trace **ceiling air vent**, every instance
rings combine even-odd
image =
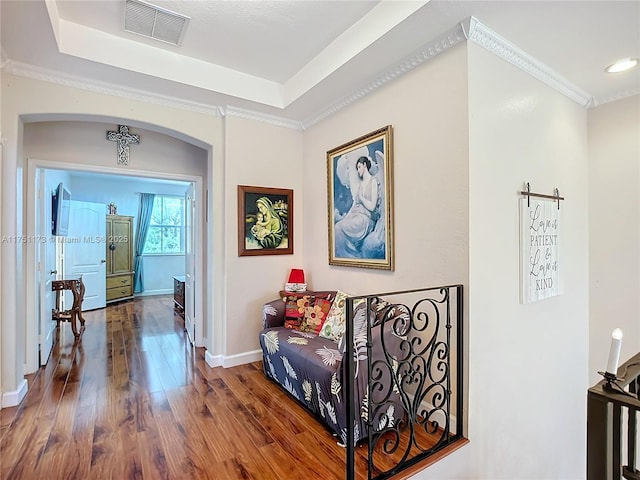
[[[184,35],[185,30],[190,18],[162,8],[137,0],[126,0],[125,21],[125,30],[129,32],[137,34],[175,45],[180,44]]]

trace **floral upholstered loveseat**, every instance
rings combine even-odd
[[[346,299],[349,295],[340,291],[302,292],[301,293],[281,292],[281,298],[266,303],[263,307],[263,329],[258,336],[263,354],[264,374],[278,384],[326,425],[328,429],[346,443],[347,400],[344,387],[348,377],[345,356],[346,344],[343,340],[346,322]],[[379,432],[394,426],[404,413],[397,390],[393,384],[396,380],[397,358],[402,340],[402,325],[408,317],[405,311],[378,298],[367,301],[361,300],[354,301],[354,391],[353,398],[355,414],[354,435],[356,443],[367,436],[367,426],[370,415],[375,432]],[[386,385],[385,391],[393,391],[388,400],[375,412],[369,412],[367,380],[367,322],[378,327],[372,329],[372,360],[378,377],[376,381]],[[380,348],[383,334],[387,359]],[[383,314],[388,321],[377,322]]]

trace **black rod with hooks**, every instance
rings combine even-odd
[[[560,196],[558,188],[554,188],[554,195],[550,195],[531,192],[530,189],[530,183],[526,181],[525,188],[526,190],[520,192],[521,195],[527,195],[527,205],[530,206],[530,197],[534,197],[552,199],[557,200],[558,210],[560,209],[560,201],[566,199]]]

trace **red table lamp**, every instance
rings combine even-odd
[[[294,291],[298,292],[303,291],[307,289],[307,285],[305,281],[304,271],[301,269],[291,269],[288,281],[285,285],[285,291]]]

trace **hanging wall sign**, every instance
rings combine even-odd
[[[561,275],[560,242],[560,229],[561,221],[559,203],[560,197],[556,197],[556,200],[539,200],[529,197],[520,199],[520,240],[521,288],[520,303],[528,303],[562,294]]]

